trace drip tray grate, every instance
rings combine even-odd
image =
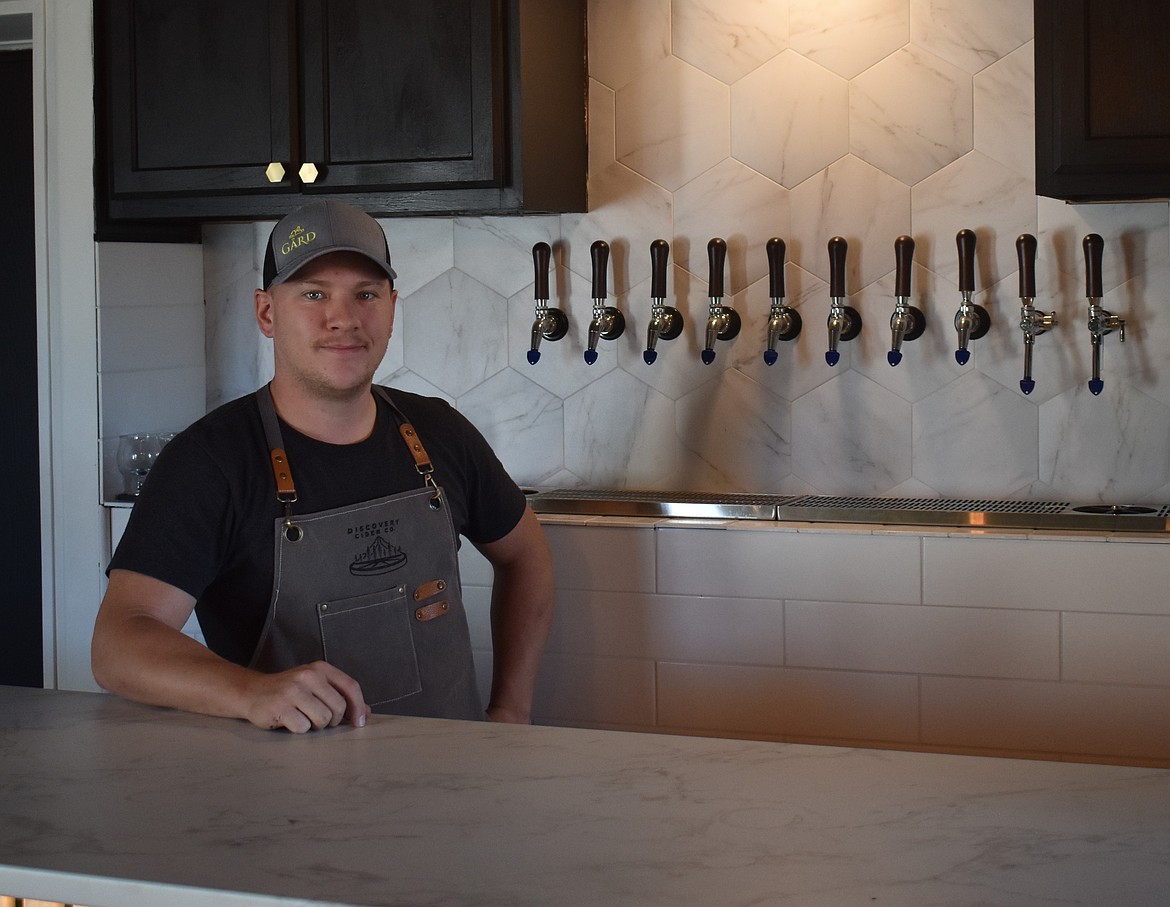
[[[535,512],[596,515],[766,520],[777,521],[857,523],[983,528],[1059,529],[1089,531],[1170,532],[1170,506],[1147,506],[1094,504],[1075,506],[1068,502],[973,499],[941,499],[811,495],[779,495],[740,493],[710,493],[593,489],[560,489],[530,493],[529,500]]]

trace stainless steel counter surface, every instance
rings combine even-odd
[[[0,688],[0,893],[108,907],[297,904],[392,905],[653,905],[1162,904],[1170,887],[1170,772],[1153,769],[863,750],[571,729],[376,717],[365,729],[342,728],[300,736],[261,731],[244,723],[136,706],[104,695]]]

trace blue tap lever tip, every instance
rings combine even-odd
[[[596,351],[592,350],[586,350],[584,353],[584,360],[587,364],[592,365],[597,361],[598,355]]]
[[[766,350],[763,355],[763,359],[766,365],[770,366],[774,365],[778,358],[778,353],[774,350]]]
[[[701,359],[704,364],[709,365],[715,360],[715,351],[711,349],[704,349],[701,353]]]
[[[1104,384],[1102,379],[1091,379],[1088,383],[1089,390],[1094,395],[1099,395],[1102,393]]]
[[[529,363],[534,365],[538,362],[540,358],[540,354],[539,350],[535,349],[530,349],[527,354],[527,359]]]
[[[657,352],[654,350],[648,349],[643,352],[643,358],[646,364],[653,364],[657,358]]]
[[[887,354],[887,360],[890,366],[897,366],[902,360],[903,356],[901,352],[896,350],[890,350]]]
[[[1030,395],[1035,388],[1035,381],[1031,378],[1023,378],[1020,382],[1020,390],[1026,395]]]
[[[840,354],[837,350],[826,351],[825,358],[827,364],[831,367],[837,365],[840,359]]]
[[[960,365],[966,365],[970,358],[970,353],[968,350],[960,349],[955,352],[956,362]]]

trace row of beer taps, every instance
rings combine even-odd
[[[1102,393],[1101,364],[1104,337],[1116,330],[1124,343],[1126,320],[1101,306],[1104,239],[1096,233],[1084,237],[1088,323],[1092,347],[1092,376],[1087,385],[1094,396]],[[971,360],[970,343],[987,335],[992,323],[987,309],[974,302],[976,234],[968,228],[957,232],[960,301],[954,319],[957,343],[954,356],[960,367]],[[886,358],[892,368],[903,361],[902,345],[920,338],[927,327],[923,311],[912,304],[911,277],[915,244],[912,237],[905,235],[895,238],[895,307],[890,319],[891,345]],[[1058,324],[1055,314],[1035,309],[1035,267],[1037,239],[1024,233],[1015,240],[1019,266],[1020,327],[1025,342],[1021,392],[1031,394],[1035,387],[1032,371],[1034,340]],[[828,348],[824,359],[831,368],[840,362],[840,344],[855,339],[862,330],[862,317],[848,302],[846,287],[847,241],[836,235],[828,241],[830,307],[827,319]],[[727,242],[718,236],[708,242],[709,304],[700,361],[709,365],[715,361],[717,342],[735,339],[743,325],[736,309],[724,303],[724,276]],[[778,345],[798,338],[803,326],[799,312],[785,302],[785,241],[775,236],[766,242],[771,302],[763,361],[770,367],[779,360]],[[651,242],[651,315],[643,358],[648,365],[657,361],[659,343],[680,337],[685,323],[681,311],[667,304],[666,285],[670,245],[661,238]],[[589,366],[597,362],[599,342],[619,339],[626,327],[623,312],[608,303],[609,244],[599,239],[591,245],[593,307],[584,359]],[[527,359],[533,365],[540,360],[540,341],[556,342],[566,336],[570,323],[564,310],[549,306],[549,268],[552,247],[541,241],[533,247],[536,309]]]

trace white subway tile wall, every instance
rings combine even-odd
[[[911,529],[810,531],[730,521],[722,529],[685,528],[672,521],[623,527],[556,519],[545,521],[561,586],[533,714],[538,722],[644,731],[751,737],[791,741],[1170,765],[1170,603],[1163,592],[1170,547],[1165,541],[1097,541],[1007,531],[995,539],[944,537]],[[490,689],[492,653],[489,627],[490,573],[482,556],[465,546],[460,559],[482,693]],[[597,566],[610,566],[604,582],[598,582]]]

